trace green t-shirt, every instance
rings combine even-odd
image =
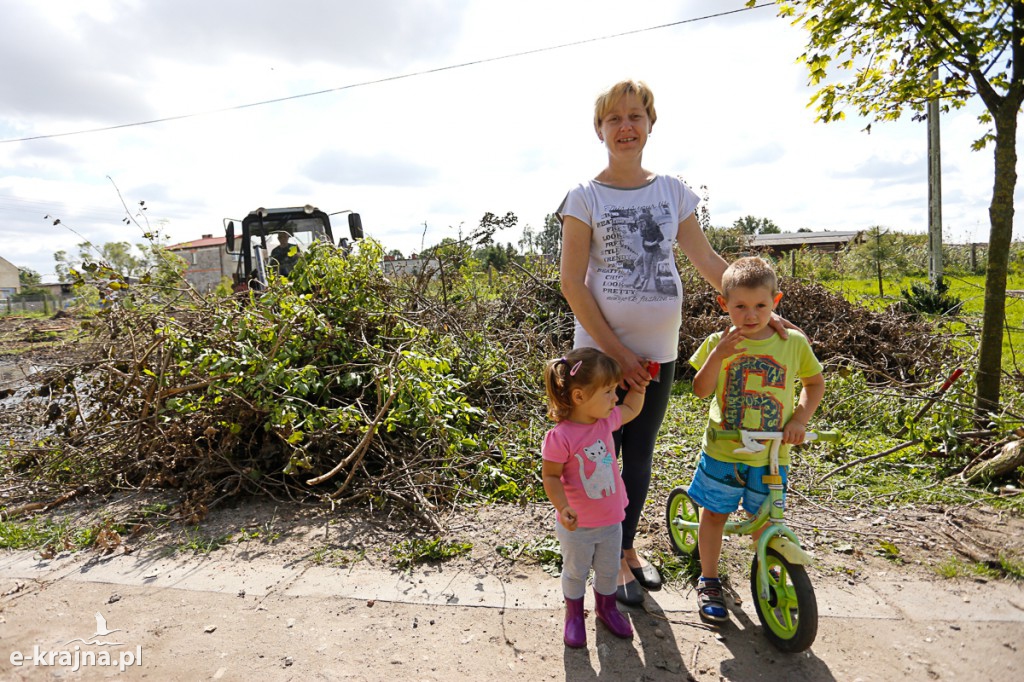
[[[742,429],[757,431],[781,431],[793,413],[797,379],[817,375],[823,370],[813,352],[805,335],[795,330],[789,330],[789,338],[784,340],[776,334],[765,340],[743,340],[740,345],[745,350],[726,359],[719,375],[714,399],[710,407],[707,429],[729,430]],[[740,446],[739,441],[717,440],[711,443],[705,433],[702,445],[705,452],[716,460],[762,466],[768,465],[768,448],[757,454],[735,454],[734,450]],[[719,332],[709,336],[690,358],[690,364],[699,370],[725,333]],[[780,464],[788,464],[790,446],[783,444],[780,449]]]

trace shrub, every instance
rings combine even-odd
[[[940,278],[933,287],[930,283],[912,282],[909,289],[901,289],[903,300],[901,304],[904,311],[948,316],[957,314],[962,304],[961,298],[948,293],[949,286],[944,279]]]

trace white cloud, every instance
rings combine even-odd
[[[806,37],[769,8],[674,26],[668,24],[743,7],[742,0],[612,2],[608,0],[509,3],[385,0],[375,3],[235,0],[147,3],[140,0],[0,0],[0,60],[17,66],[0,83],[0,140],[51,134],[203,112],[323,91],[313,96],[110,131],[0,145],[0,223],[8,260],[44,273],[52,272],[52,253],[81,240],[41,218],[54,213],[93,241],[140,240],[139,228],[120,222],[125,213],[111,178],[130,207],[145,199],[150,220],[165,219],[173,242],[221,231],[224,217],[241,217],[256,207],[314,204],[327,211],[360,211],[367,234],[408,253],[477,224],[484,213],[515,212],[521,223],[539,227],[572,185],[599,172],[607,158],[591,127],[593,97],[622,76],[642,78],[654,88],[659,117],[644,157],[647,168],[683,176],[696,188],[706,184],[713,221],[722,225],[748,214],[770,218],[784,229],[856,229],[878,224],[921,232],[926,221],[925,126],[908,120],[863,131],[865,120],[815,125],[804,67],[795,63]],[[945,221],[978,241],[986,239],[992,179],[992,152],[971,153],[968,144],[979,135],[976,107],[943,117]],[[499,241],[518,242],[519,232],[502,232]],[[610,40],[591,40],[660,25]]]

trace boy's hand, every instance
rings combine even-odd
[[[806,435],[806,425],[796,420],[791,419],[784,428],[782,442],[786,444],[798,445],[804,442]]]
[[[576,511],[568,505],[559,512],[559,518],[562,525],[569,531],[575,531],[578,524],[578,515]]]
[[[723,336],[712,352],[716,354],[721,358],[725,358],[743,351],[745,349],[738,346],[745,338],[737,327],[731,327]]]

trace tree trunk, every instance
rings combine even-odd
[[[876,272],[879,291],[879,299],[884,297],[883,285],[882,266],[881,261],[882,257],[881,240],[881,230],[879,227],[876,237]]]
[[[1014,211],[1013,198],[1016,182],[1016,135],[1019,98],[1005,97],[999,109],[992,113],[996,131],[994,186],[990,210],[990,229],[983,323],[980,341],[975,412],[979,418],[998,410],[1000,395],[1002,345],[1004,325],[1007,275]]]
[[[1011,473],[1024,464],[1024,441],[1012,441],[1003,446],[1000,453],[991,459],[977,465],[965,472],[964,477],[970,482],[992,480]]]

